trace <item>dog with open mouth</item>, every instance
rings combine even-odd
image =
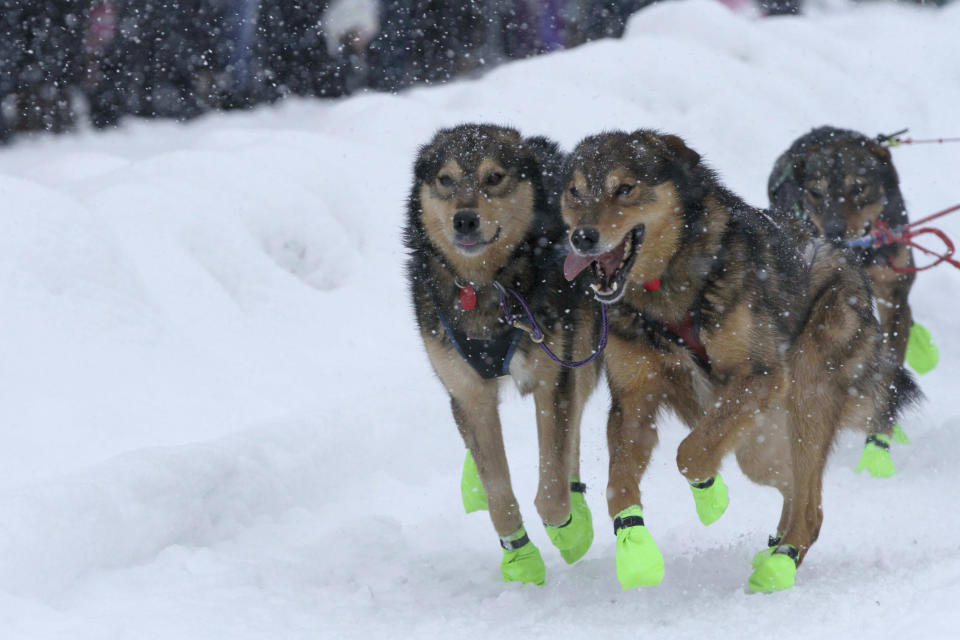
[[[779,217],[796,218],[813,225],[818,233],[833,242],[843,245],[864,235],[884,223],[893,230],[909,222],[907,212],[889,149],[870,137],[854,131],[822,125],[801,136],[777,159],[769,177],[768,190],[772,214]],[[919,373],[924,373],[936,365],[937,353],[924,326],[915,324],[908,298],[916,275],[910,271],[914,264],[911,248],[903,244],[892,244],[881,247],[861,247],[850,250],[852,258],[864,267],[870,277],[878,316],[889,359],[900,366],[907,362]],[[866,470],[875,477],[888,477],[894,474],[895,466],[889,452],[891,439],[906,440],[903,431],[890,424],[880,424],[868,437],[857,470]]]
[[[503,305],[518,306],[514,293],[525,301],[544,334],[541,342],[565,360],[590,358],[600,333],[599,308],[583,281],[566,282],[561,271],[565,242],[559,211],[559,179],[563,157],[554,143],[542,138],[524,138],[515,129],[473,123],[439,131],[417,154],[404,241],[410,252],[408,275],[417,323],[433,369],[449,394],[453,417],[468,449],[461,483],[466,511],[488,509],[504,551],[501,567],[504,580],[543,583],[546,570],[540,553],[527,534],[510,480],[498,411],[500,378],[510,375],[522,394],[533,394],[540,453],[539,484],[535,504],[549,538],[569,564],[584,556],[593,539],[592,521],[579,476],[580,421],[583,408],[599,377],[599,359],[579,368],[564,368],[549,358],[531,336],[530,326],[505,322]]]
[[[796,571],[820,531],[823,470],[838,428],[891,423],[902,406],[919,394],[910,376],[883,357],[883,343],[874,314],[867,276],[860,266],[848,264],[843,251],[792,220],[777,220],[731,193],[680,137],[643,130],[600,134],[584,139],[567,158],[561,215],[568,228],[571,250],[563,265],[566,278],[592,273],[595,297],[609,306],[610,336],[604,357],[612,399],[607,428],[610,458],[607,500],[617,538],[617,572],[623,588],[658,584],[664,575],[663,560],[643,517],[639,484],[657,440],[656,417],[670,409],[692,430],[677,450],[677,466],[690,484],[700,521],[710,525],[727,507],[727,489],[719,472],[724,455],[733,451],[743,472],[754,482],[778,488],[784,500],[776,533],[755,559],[749,590],[767,592],[792,587]]]

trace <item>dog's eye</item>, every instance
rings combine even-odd
[[[621,197],[625,197],[631,193],[635,185],[626,183],[622,183],[617,189],[616,192],[616,196]]]
[[[487,186],[495,186],[501,183],[504,177],[504,174],[499,172],[492,172],[487,176],[486,181]]]
[[[437,178],[437,182],[443,187],[448,188],[450,187],[455,183],[452,177],[448,175],[444,174]]]
[[[865,191],[865,187],[860,184],[853,184],[848,190],[848,194],[852,197],[856,197],[862,195]]]
[[[570,186],[569,191],[570,195],[575,198],[579,198],[580,194],[579,190],[574,186]]]
[[[823,197],[823,193],[821,190],[814,188],[808,188],[807,192],[810,198],[814,200],[819,200]]]

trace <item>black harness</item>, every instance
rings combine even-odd
[[[472,339],[464,332],[453,327],[442,313],[438,307],[436,311],[439,320],[448,338],[459,355],[484,379],[490,379],[509,375],[509,365],[520,339],[524,332],[518,328],[506,326],[493,339]]]

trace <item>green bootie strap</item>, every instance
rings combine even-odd
[[[873,478],[885,478],[894,476],[896,469],[889,450],[891,438],[885,434],[876,433],[868,436],[857,467],[857,473],[866,470]]]
[[[488,500],[482,485],[474,459],[470,451],[467,450],[462,472],[461,481],[461,490],[463,505],[466,513],[478,511],[488,510]]]
[[[905,357],[907,363],[919,374],[924,374],[935,368],[939,360],[939,350],[933,342],[929,329],[917,323],[913,323],[910,329]]]
[[[500,544],[504,551],[501,566],[502,577],[505,582],[517,582],[541,585],[545,584],[545,565],[538,549],[530,540],[524,527],[520,527],[516,532],[500,539]]]
[[[546,532],[551,541],[568,564],[572,564],[584,556],[590,547],[594,537],[594,532],[592,524],[592,516],[584,496],[586,485],[573,478],[570,484],[570,493],[571,512],[569,517],[563,524],[554,526],[544,523]]]
[[[644,522],[641,508],[636,504],[617,514],[614,519],[614,531],[617,537],[616,550],[616,558],[617,576],[622,588],[626,590],[641,586],[653,586],[659,584],[664,576],[664,564],[663,557]]]
[[[748,588],[751,593],[768,593],[788,589],[794,585],[799,555],[798,550],[792,545],[781,545],[773,549],[758,563],[748,581]]]
[[[698,516],[704,525],[709,525],[718,520],[724,513],[729,503],[728,490],[719,472],[717,475],[704,481],[690,483],[691,490],[693,495]]]

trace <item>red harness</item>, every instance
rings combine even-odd
[[[675,325],[667,323],[662,323],[663,327],[679,338],[683,345],[706,367],[710,367],[710,359],[705,347],[698,337],[698,332],[695,330],[693,320],[693,312],[689,312],[686,316],[685,320],[679,325]]]

